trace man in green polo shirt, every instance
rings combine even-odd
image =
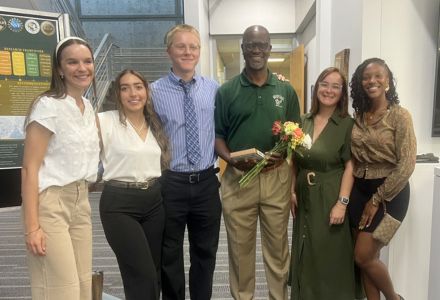
[[[230,288],[233,298],[243,300],[253,299],[255,287],[255,262],[256,226],[259,217],[261,228],[261,239],[269,294],[269,298],[278,300],[287,299],[287,281],[289,265],[289,257],[287,229],[290,207],[291,174],[292,170],[283,156],[272,155],[270,164],[245,187],[240,188],[238,183],[242,175],[253,166],[254,162],[246,164],[238,164],[230,160],[230,152],[253,148],[267,153],[275,144],[278,138],[272,135],[272,126],[275,120],[300,122],[298,98],[290,84],[279,80],[268,70],[267,63],[271,49],[269,31],[261,25],[254,25],[245,30],[241,47],[245,61],[245,67],[242,73],[220,87],[216,97],[215,119],[216,131],[216,151],[228,164],[222,178],[221,190],[224,219],[227,231],[228,243]]]

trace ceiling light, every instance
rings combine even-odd
[[[272,63],[279,62],[284,62],[285,60],[285,58],[274,58],[270,57],[268,60],[268,62]]]

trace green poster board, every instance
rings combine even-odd
[[[23,123],[30,104],[36,96],[50,87],[52,56],[58,40],[64,36],[63,27],[63,15],[36,11],[23,10],[0,7],[0,169],[21,168],[24,134]]]

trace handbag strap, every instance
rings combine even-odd
[[[387,213],[385,201],[382,201],[383,208],[384,212],[384,215]]]

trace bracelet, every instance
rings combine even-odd
[[[41,228],[41,226],[37,226],[39,227],[35,230],[25,233],[24,235],[27,236],[40,230]]]
[[[376,199],[376,197],[374,194],[371,200],[372,200],[372,205],[376,207],[379,205],[380,201]]]

